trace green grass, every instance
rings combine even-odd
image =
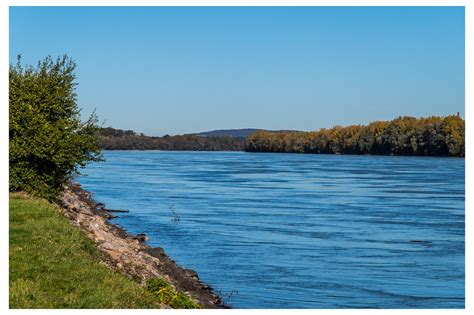
[[[159,308],[160,302],[156,295],[148,291],[137,283],[116,272],[109,269],[100,262],[98,253],[93,243],[78,229],[73,226],[58,210],[55,206],[42,199],[38,199],[19,194],[10,194],[10,233],[9,238],[10,244],[9,253],[10,281],[10,308]]]

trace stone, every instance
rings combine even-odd
[[[205,308],[228,308],[217,294],[212,292],[212,288],[208,285],[203,285],[200,281],[198,275],[195,271],[178,266],[173,260],[166,255],[163,249],[159,247],[153,248],[145,244],[150,238],[144,234],[131,235],[121,228],[108,222],[109,218],[116,217],[102,213],[106,211],[104,203],[97,203],[90,199],[91,194],[85,191],[78,184],[71,184],[64,190],[61,199],[58,203],[61,207],[61,211],[74,225],[83,230],[90,239],[94,242],[101,253],[102,261],[112,269],[117,269],[131,279],[143,279],[144,283],[148,279],[160,277],[169,282],[171,286],[182,292]]]

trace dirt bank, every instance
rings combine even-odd
[[[96,203],[91,197],[91,193],[84,190],[77,184],[70,184],[64,191],[59,202],[65,215],[72,220],[73,224],[83,230],[89,238],[93,240],[101,254],[104,263],[110,267],[121,272],[130,278],[143,282],[148,279],[160,277],[165,279],[176,289],[182,292],[205,308],[226,308],[218,294],[212,292],[211,286],[201,283],[196,272],[179,266],[165,254],[162,248],[153,248],[144,243],[145,235],[131,235],[118,226],[107,221],[113,216],[102,209],[105,205]]]

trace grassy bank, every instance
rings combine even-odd
[[[9,266],[10,270],[10,308],[160,308],[160,300],[157,295],[143,288],[137,283],[109,269],[100,262],[99,255],[93,243],[78,229],[73,226],[58,210],[55,206],[41,199],[33,198],[23,194],[10,194]]]

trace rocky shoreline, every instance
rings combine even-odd
[[[204,308],[230,308],[222,302],[221,297],[212,291],[210,286],[202,283],[195,271],[178,266],[174,260],[167,256],[162,248],[158,247],[152,248],[144,242],[148,239],[144,234],[134,235],[130,234],[120,227],[107,221],[114,217],[106,210],[104,204],[95,202],[92,198],[91,193],[86,191],[78,184],[71,184],[66,187],[59,201],[63,213],[94,242],[100,254],[102,261],[109,267],[122,273],[128,277],[143,283],[148,279],[157,278],[163,278],[177,290],[182,292]]]

